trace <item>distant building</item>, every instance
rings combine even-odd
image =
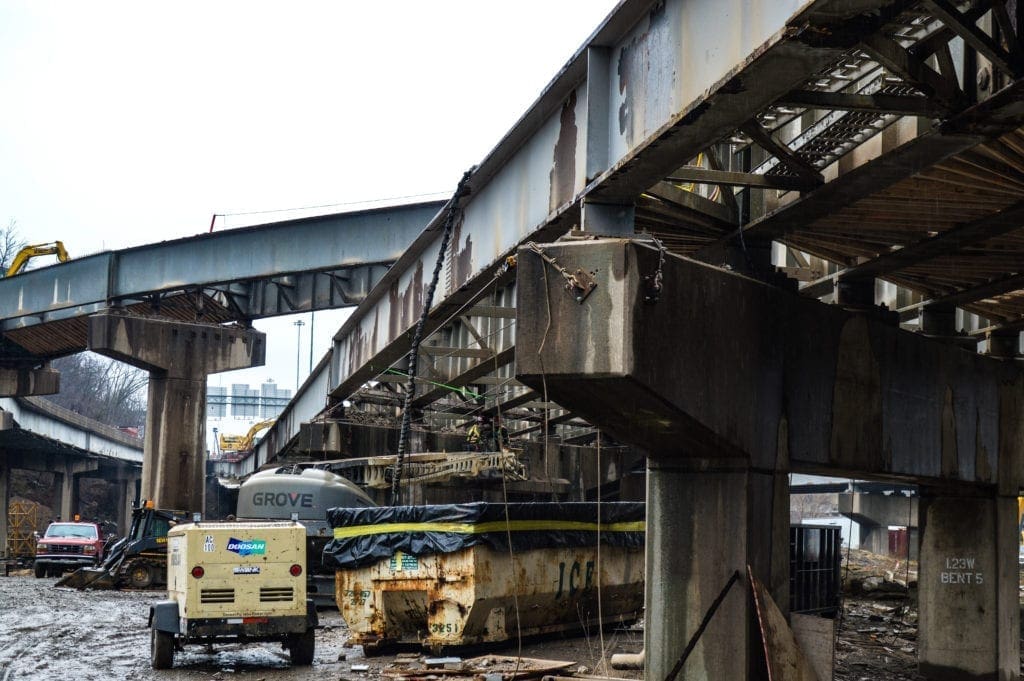
[[[250,418],[259,416],[260,412],[260,394],[259,390],[253,389],[247,384],[231,384],[231,416],[237,418]]]
[[[262,385],[260,390],[261,402],[261,411],[260,416],[265,419],[278,416],[283,409],[289,402],[292,394],[292,390],[279,389],[274,381],[268,381]]]
[[[226,418],[228,411],[227,388],[222,386],[208,386],[207,391],[207,414],[208,418]]]
[[[256,389],[247,384],[231,384],[229,393],[227,386],[207,386],[207,419],[266,419],[278,416],[291,399],[292,391],[278,388],[274,381],[268,381]]]

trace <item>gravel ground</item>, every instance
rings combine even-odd
[[[150,645],[147,624],[149,604],[164,597],[163,592],[85,591],[53,587],[54,579],[36,579],[25,572],[0,578],[0,681],[67,679],[76,681],[121,679],[144,680],[244,679],[265,680],[322,678],[349,681],[378,678],[395,663],[396,657],[363,658],[360,647],[346,647],[347,629],[335,610],[320,612],[321,629],[317,631],[316,657],[312,668],[292,668],[286,651],[277,643],[232,645],[209,649],[204,646],[190,646],[175,655],[173,670],[157,671],[150,669]],[[572,661],[593,671],[600,663],[600,646],[596,636],[571,638],[550,637],[547,641],[524,646],[523,655],[527,657]],[[605,644],[609,653],[638,651],[642,646],[642,633],[622,631],[605,633]],[[640,673],[612,671],[610,675],[637,678]],[[371,668],[366,672],[354,672],[351,666],[366,664]],[[516,655],[515,648],[497,654]]]

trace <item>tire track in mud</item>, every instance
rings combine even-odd
[[[150,604],[165,597],[164,592],[120,591],[80,591],[52,586],[55,580],[19,575],[0,578],[0,681],[33,681],[40,680],[107,681],[113,679],[129,679],[137,681],[204,681],[229,674],[230,678],[279,680],[313,678],[342,671],[337,657],[345,634],[335,613],[335,626],[317,633],[317,653],[313,668],[292,668],[289,657],[277,643],[216,646],[190,646],[176,653],[173,670],[157,671],[150,668],[150,635],[147,622]],[[331,620],[333,614],[325,613],[321,619]]]

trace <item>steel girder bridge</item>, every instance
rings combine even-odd
[[[315,310],[354,306],[361,301],[442,205],[439,201],[294,220],[224,231],[80,257],[64,263],[29,271],[0,281],[0,368],[39,367],[48,360],[87,349],[87,317],[103,310],[118,309],[130,314],[188,322],[249,324],[252,320]]]
[[[428,315],[431,335],[420,349],[421,388],[414,402],[427,428],[455,428],[477,413],[502,411],[515,436],[527,436],[556,426],[568,441],[584,442],[595,437],[591,425],[515,379],[515,271],[510,259],[523,243],[599,235],[646,235],[669,252],[740,271],[823,301],[867,308],[882,305],[906,327],[991,353],[1014,354],[1024,319],[1023,243],[1024,145],[1019,12],[1001,2],[907,1],[686,2],[624,2],[608,17],[472,175],[470,196],[461,200],[454,238],[444,258],[441,294]],[[259,447],[258,464],[297,448],[300,425],[366,410],[394,419],[407,379],[402,369],[441,238],[443,213],[434,218],[338,332],[331,350]]]
[[[919,666],[926,679],[1020,678],[1016,498],[1024,481],[1024,425],[1020,419],[1024,376],[1016,366],[1023,323],[1024,59],[1020,5],[1000,0],[822,0],[779,2],[700,0],[624,1],[602,24],[468,179],[471,192],[447,207],[458,215],[451,244],[442,253],[446,212],[435,218],[339,330],[331,351],[259,447],[255,465],[302,448],[301,426],[374,414],[397,425],[406,361],[435,261],[444,260],[441,294],[427,313],[427,338],[418,357],[416,416],[427,430],[453,429],[481,410],[500,411],[516,436],[558,431],[562,441],[584,441],[599,428],[647,450],[646,677],[671,678],[682,645],[703,630],[701,616],[723,603],[683,672],[684,678],[763,678],[765,657],[778,678],[812,678],[779,673],[797,654],[756,635],[766,598],[788,606],[788,471],[859,475],[920,483],[921,560]],[[749,568],[750,588],[716,601],[720,590]],[[985,565],[969,576],[953,567]]]

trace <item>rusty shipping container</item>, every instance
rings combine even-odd
[[[509,504],[507,520],[504,505],[480,503],[451,506],[398,507],[371,509],[332,509],[328,515],[336,537],[324,551],[325,564],[336,564],[336,603],[351,632],[351,642],[364,645],[369,654],[395,643],[415,643],[435,652],[467,645],[494,644],[517,638],[517,630],[524,636],[579,629],[605,623],[637,620],[643,607],[643,503],[601,503],[602,524],[597,523],[597,503]]]

